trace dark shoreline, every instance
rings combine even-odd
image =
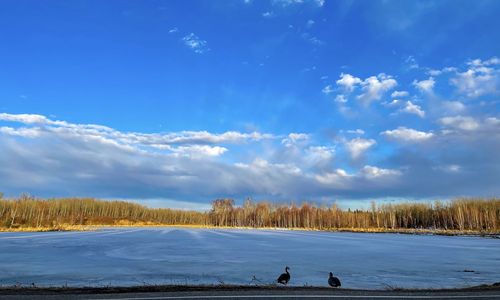
[[[321,287],[309,286],[305,287],[297,286],[285,286],[269,285],[261,286],[239,285],[161,285],[141,286],[119,287],[121,286],[109,287],[32,287],[22,286],[0,287],[0,295],[63,295],[70,294],[74,295],[89,294],[109,294],[142,293],[189,292],[224,292],[236,291],[240,292],[245,291],[286,291],[290,292],[295,291],[341,291],[351,293],[365,292],[374,294],[381,293],[395,292],[422,293],[457,292],[497,291],[500,291],[500,281],[492,284],[485,284],[477,286],[461,288],[427,289],[412,289],[398,288],[378,290],[354,289],[343,288],[337,289],[326,287]]]

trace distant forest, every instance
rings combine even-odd
[[[294,204],[278,204],[266,201],[258,202],[247,200],[240,206],[236,206],[233,199],[218,199],[212,202],[212,210],[205,212],[157,208],[148,208],[139,204],[121,201],[107,201],[92,199],[73,198],[55,199],[38,199],[25,194],[15,199],[0,199],[0,228],[8,229],[23,228],[47,228],[62,229],[66,226],[79,225],[183,225],[225,227],[286,228],[298,228],[323,230],[346,229],[380,229],[384,230],[415,229],[473,231],[486,232],[500,232],[500,199],[461,199],[443,202],[410,202],[378,205],[373,201],[369,210],[343,210],[336,206],[318,206],[310,203]]]

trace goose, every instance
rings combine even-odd
[[[328,283],[330,286],[335,287],[340,287],[341,285],[341,284],[340,280],[336,277],[334,277],[332,272],[329,273]]]
[[[286,265],[285,272],[286,273],[283,273],[278,277],[277,282],[282,284],[285,285],[289,282],[290,278],[290,273],[288,271],[290,268],[287,266]]]

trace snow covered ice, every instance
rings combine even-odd
[[[351,288],[384,289],[390,287],[419,288],[443,288],[462,287],[493,283],[500,280],[500,240],[491,238],[422,235],[345,233],[269,230],[228,230],[172,228],[115,228],[84,232],[6,233],[0,233],[0,285],[7,286],[17,284],[27,285],[34,283],[38,286],[87,286],[165,284],[271,284],[289,265],[291,275],[290,286],[327,286],[328,273],[332,272],[342,280],[342,287]]]

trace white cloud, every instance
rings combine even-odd
[[[306,149],[306,161],[307,161],[309,165],[322,165],[326,163],[326,164],[332,162],[330,161],[334,158],[335,152],[335,148],[333,147],[321,146],[312,146]]]
[[[306,23],[306,27],[309,28],[311,28],[315,23],[315,21],[313,20],[308,20]]]
[[[304,133],[290,133],[287,138],[284,139],[280,142],[287,147],[290,147],[295,145],[300,142],[306,141],[309,139],[309,135]]]
[[[26,137],[33,138],[39,136],[41,133],[39,129],[37,128],[13,128],[11,127],[3,126],[1,127],[0,128],[0,133],[9,135],[14,136]]]
[[[478,129],[480,125],[474,118],[466,116],[455,116],[453,117],[444,117],[439,120],[442,125],[453,128],[468,131],[470,131]]]
[[[425,117],[425,113],[421,108],[419,105],[414,104],[410,101],[406,101],[405,106],[399,110],[402,112],[413,114],[414,114],[420,117],[420,118],[424,118]]]
[[[27,124],[32,124],[36,123],[43,124],[48,124],[52,122],[45,117],[45,116],[34,114],[14,114],[0,113],[0,120],[4,121],[19,122]]]
[[[489,66],[496,65],[500,64],[500,59],[496,57],[493,57],[489,59],[484,61],[480,60],[482,59],[477,59],[471,60],[467,63],[468,65],[474,67]]]
[[[202,54],[210,50],[207,45],[207,41],[201,39],[193,33],[190,33],[182,38],[182,40],[186,46],[193,50],[195,53]]]
[[[420,142],[425,141],[433,137],[435,135],[431,132],[418,131],[414,129],[403,127],[398,127],[397,129],[381,132],[381,134],[391,139],[402,142]]]
[[[167,32],[169,33],[172,34],[170,33],[174,33],[178,32],[178,28],[176,27],[175,27],[171,29]]]
[[[332,186],[338,188],[345,188],[346,184],[350,178],[354,176],[349,174],[344,170],[339,168],[334,170],[333,171],[315,175],[315,178],[319,183]]]
[[[399,106],[402,102],[402,101],[398,99],[394,99],[390,102],[384,102],[381,104],[387,107],[392,107]]]
[[[410,95],[409,94],[407,91],[394,91],[391,95],[391,97],[396,98],[406,97]]]
[[[350,74],[342,73],[341,72],[340,79],[336,81],[337,85],[342,87],[344,91],[349,93],[353,92],[356,87],[360,86],[362,90],[361,94],[356,98],[366,105],[375,100],[380,100],[384,94],[393,88],[397,85],[397,81],[390,76],[383,73],[376,76],[372,76],[367,78],[363,80]]]
[[[369,164],[361,167],[353,162],[348,170],[339,166],[350,163],[344,160],[349,157],[359,158],[377,143],[373,139],[334,140],[332,144],[316,144],[315,135],[303,133],[294,133],[278,136],[266,133],[229,131],[218,133],[203,131],[187,131],[160,133],[123,132],[106,126],[91,124],[77,124],[56,120],[40,115],[20,114],[0,114],[0,179],[4,193],[12,196],[25,190],[42,197],[77,194],[92,197],[150,199],[161,197],[190,201],[195,198],[207,203],[212,199],[223,196],[240,200],[250,195],[258,199],[283,200],[306,198],[315,200],[330,197],[346,197],[360,199],[390,196],[399,197],[425,197],[435,195],[485,195],[498,194],[499,188],[493,179],[499,176],[498,166],[500,161],[500,119],[495,111],[489,111],[487,116],[473,118],[479,128],[473,131],[455,130],[464,119],[446,119],[439,121],[450,134],[426,132],[401,127],[383,132],[381,136],[401,142],[433,141],[420,145],[409,144],[386,151],[382,146],[376,156],[368,156]],[[390,167],[377,165],[372,159],[387,163]],[[362,129],[342,132],[360,134]],[[450,156],[448,149],[459,149]],[[293,147],[285,147],[289,143],[295,143]]]
[[[481,96],[487,94],[496,93],[498,87],[499,81],[498,72],[488,67],[481,66],[479,67],[474,67],[464,72],[456,74],[456,77],[450,79],[450,83],[456,87],[458,92],[468,97],[473,98]]]
[[[274,13],[270,11],[265,11],[267,12],[262,13],[262,16],[266,18],[270,18],[274,16]]]
[[[443,109],[444,109],[446,113],[458,113],[463,112],[466,108],[464,104],[462,102],[458,101],[445,101],[442,103]]]
[[[365,165],[361,171],[363,175],[363,176],[369,179],[373,179],[381,177],[394,176],[398,176],[402,174],[401,171],[397,170],[388,169],[380,168],[373,166]]]
[[[347,133],[356,134],[362,135],[365,134],[365,131],[361,129],[357,129],[355,130],[348,130],[346,131]]]
[[[353,91],[356,85],[361,83],[362,81],[361,79],[348,74],[341,73],[340,77],[342,77],[340,79],[336,81],[336,84],[343,87],[346,91],[351,92]]]
[[[376,76],[372,76],[364,80],[361,84],[363,93],[357,97],[361,102],[367,105],[371,102],[376,100],[380,100],[385,93],[393,88],[397,85],[397,81],[390,76],[382,73]]]
[[[349,152],[352,159],[358,159],[365,152],[371,147],[375,145],[376,141],[373,139],[367,139],[359,138],[359,137],[345,142],[345,145],[348,152]]]
[[[446,67],[440,70],[434,69],[428,69],[427,74],[431,76],[438,76],[445,73],[455,72],[458,69],[455,67]]]
[[[431,69],[427,71],[427,74],[431,76],[438,76],[442,74],[442,71],[440,70]]]
[[[454,72],[458,69],[455,67],[446,67],[442,69],[442,72],[447,72],[445,73]]]
[[[283,174],[292,175],[299,175],[302,173],[301,169],[293,164],[275,164],[261,158],[256,158],[251,164],[237,163],[234,165],[240,168],[249,169],[254,172],[259,173],[263,175],[267,175],[263,173],[265,173],[269,176],[271,172],[273,173],[277,172],[277,174],[271,176],[279,176],[279,173]]]
[[[374,166],[366,165],[359,172],[355,174],[351,174],[347,173],[344,169],[336,169],[332,171],[316,175],[315,179],[322,184],[328,185],[332,185],[337,188],[344,188],[356,180],[363,179],[374,182],[389,179],[393,179],[398,177],[402,175],[402,172],[398,170],[390,169],[379,168]]]
[[[182,146],[169,148],[172,152],[178,155],[190,157],[194,158],[198,158],[208,156],[219,156],[223,154],[229,150],[224,147],[217,146],[201,145],[190,145],[188,146]]]
[[[0,121],[5,121],[16,122],[28,125],[32,124],[45,125],[42,127],[36,127],[30,128],[31,132],[37,131],[39,134],[45,132],[63,134],[85,138],[96,138],[116,142],[124,145],[153,146],[160,149],[160,145],[199,144],[238,143],[268,139],[275,139],[274,135],[256,132],[244,133],[233,131],[228,131],[223,133],[217,134],[204,131],[186,131],[158,134],[149,134],[133,132],[120,132],[106,126],[90,124],[73,124],[63,121],[53,121],[41,115],[31,114],[14,114],[0,113]],[[26,128],[20,128],[16,131],[26,130]]]
[[[333,92],[334,92],[333,87],[330,85],[325,86],[322,90],[322,93],[327,94],[327,95]]]
[[[413,85],[421,91],[424,92],[428,93],[432,93],[435,83],[435,81],[433,77],[429,77],[428,79],[420,81],[415,80],[413,81]]]

